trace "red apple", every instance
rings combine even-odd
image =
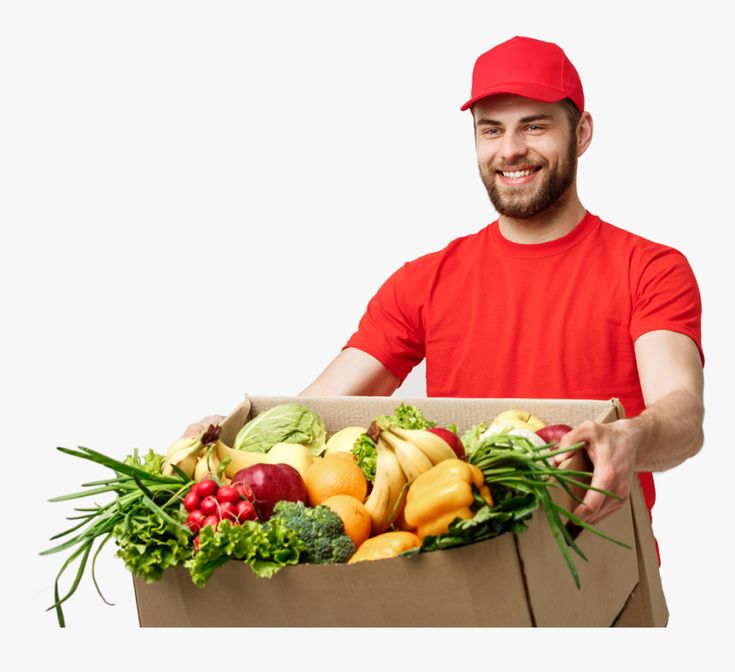
[[[452,449],[459,459],[465,459],[465,452],[464,447],[459,436],[450,430],[442,427],[433,427],[428,429],[428,431],[433,433],[443,439]]]
[[[547,443],[551,443],[558,442],[567,433],[573,429],[571,426],[564,424],[557,424],[553,425],[548,425],[540,429],[535,432],[539,437]]]
[[[243,482],[251,489],[254,496],[254,505],[261,521],[265,521],[271,517],[275,504],[281,500],[308,502],[308,497],[305,484],[299,472],[292,466],[281,463],[276,464],[258,463],[237,472],[232,480],[232,484],[236,489],[238,483]]]

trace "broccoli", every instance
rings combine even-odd
[[[347,561],[354,553],[356,549],[350,537],[345,534],[343,523],[340,517],[326,506],[320,505],[314,508],[307,507],[302,502],[280,501],[275,505],[273,518],[281,519],[286,527],[294,531],[307,547],[300,557],[300,561],[314,564],[335,563],[342,563]]]

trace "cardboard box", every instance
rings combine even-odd
[[[537,510],[524,533],[510,534],[467,546],[408,557],[346,565],[301,565],[286,567],[270,579],[258,578],[249,568],[235,561],[217,569],[203,590],[195,587],[184,567],[168,570],[160,581],[149,585],[134,577],[140,626],[346,626],[665,626],[668,619],[649,518],[637,480],[627,505],[597,525],[603,532],[632,546],[628,550],[583,530],[575,540],[588,558],[588,563],[572,553],[582,586],[578,591],[542,512]],[[376,415],[391,414],[400,402],[416,404],[429,418],[441,424],[457,423],[462,430],[512,407],[527,409],[548,423],[562,422],[574,425],[591,418],[605,423],[622,416],[623,409],[617,400],[602,401],[586,400],[464,399],[369,397],[317,398],[249,397],[224,421],[221,437],[230,446],[239,428],[251,417],[277,404],[298,400],[321,415],[330,434],[348,425],[367,426]]]

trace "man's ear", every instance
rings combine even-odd
[[[593,122],[591,114],[585,110],[582,114],[578,122],[576,131],[577,137],[577,157],[581,156],[588,148],[591,142],[593,134]]]

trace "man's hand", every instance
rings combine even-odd
[[[602,424],[589,421],[580,424],[565,435],[559,442],[559,448],[564,448],[581,441],[587,442],[586,450],[594,468],[591,486],[611,492],[619,496],[620,500],[612,498],[602,493],[588,490],[583,497],[583,503],[576,507],[571,513],[590,524],[594,524],[616,510],[622,507],[629,496],[634,473],[640,435],[632,421],[623,419],[609,424]],[[568,453],[555,456],[554,461],[557,466],[569,457]]]
[[[635,343],[636,356],[642,392],[647,408],[637,417],[619,420],[609,424],[600,424],[589,421],[581,424],[565,435],[558,444],[562,448],[580,441],[587,442],[586,450],[593,465],[592,486],[610,491],[623,498],[622,502],[593,491],[588,491],[583,498],[583,503],[571,512],[592,525],[622,506],[629,495],[634,474],[641,471],[662,471],[677,465],[698,452],[703,442],[703,376],[700,355],[695,343],[685,335],[665,330],[644,333]],[[557,465],[567,458],[560,454],[553,459]]]
[[[224,416],[218,415],[211,415],[202,419],[201,421],[189,424],[179,438],[183,438],[195,436],[204,431],[208,428],[210,424],[219,425],[224,420]]]

